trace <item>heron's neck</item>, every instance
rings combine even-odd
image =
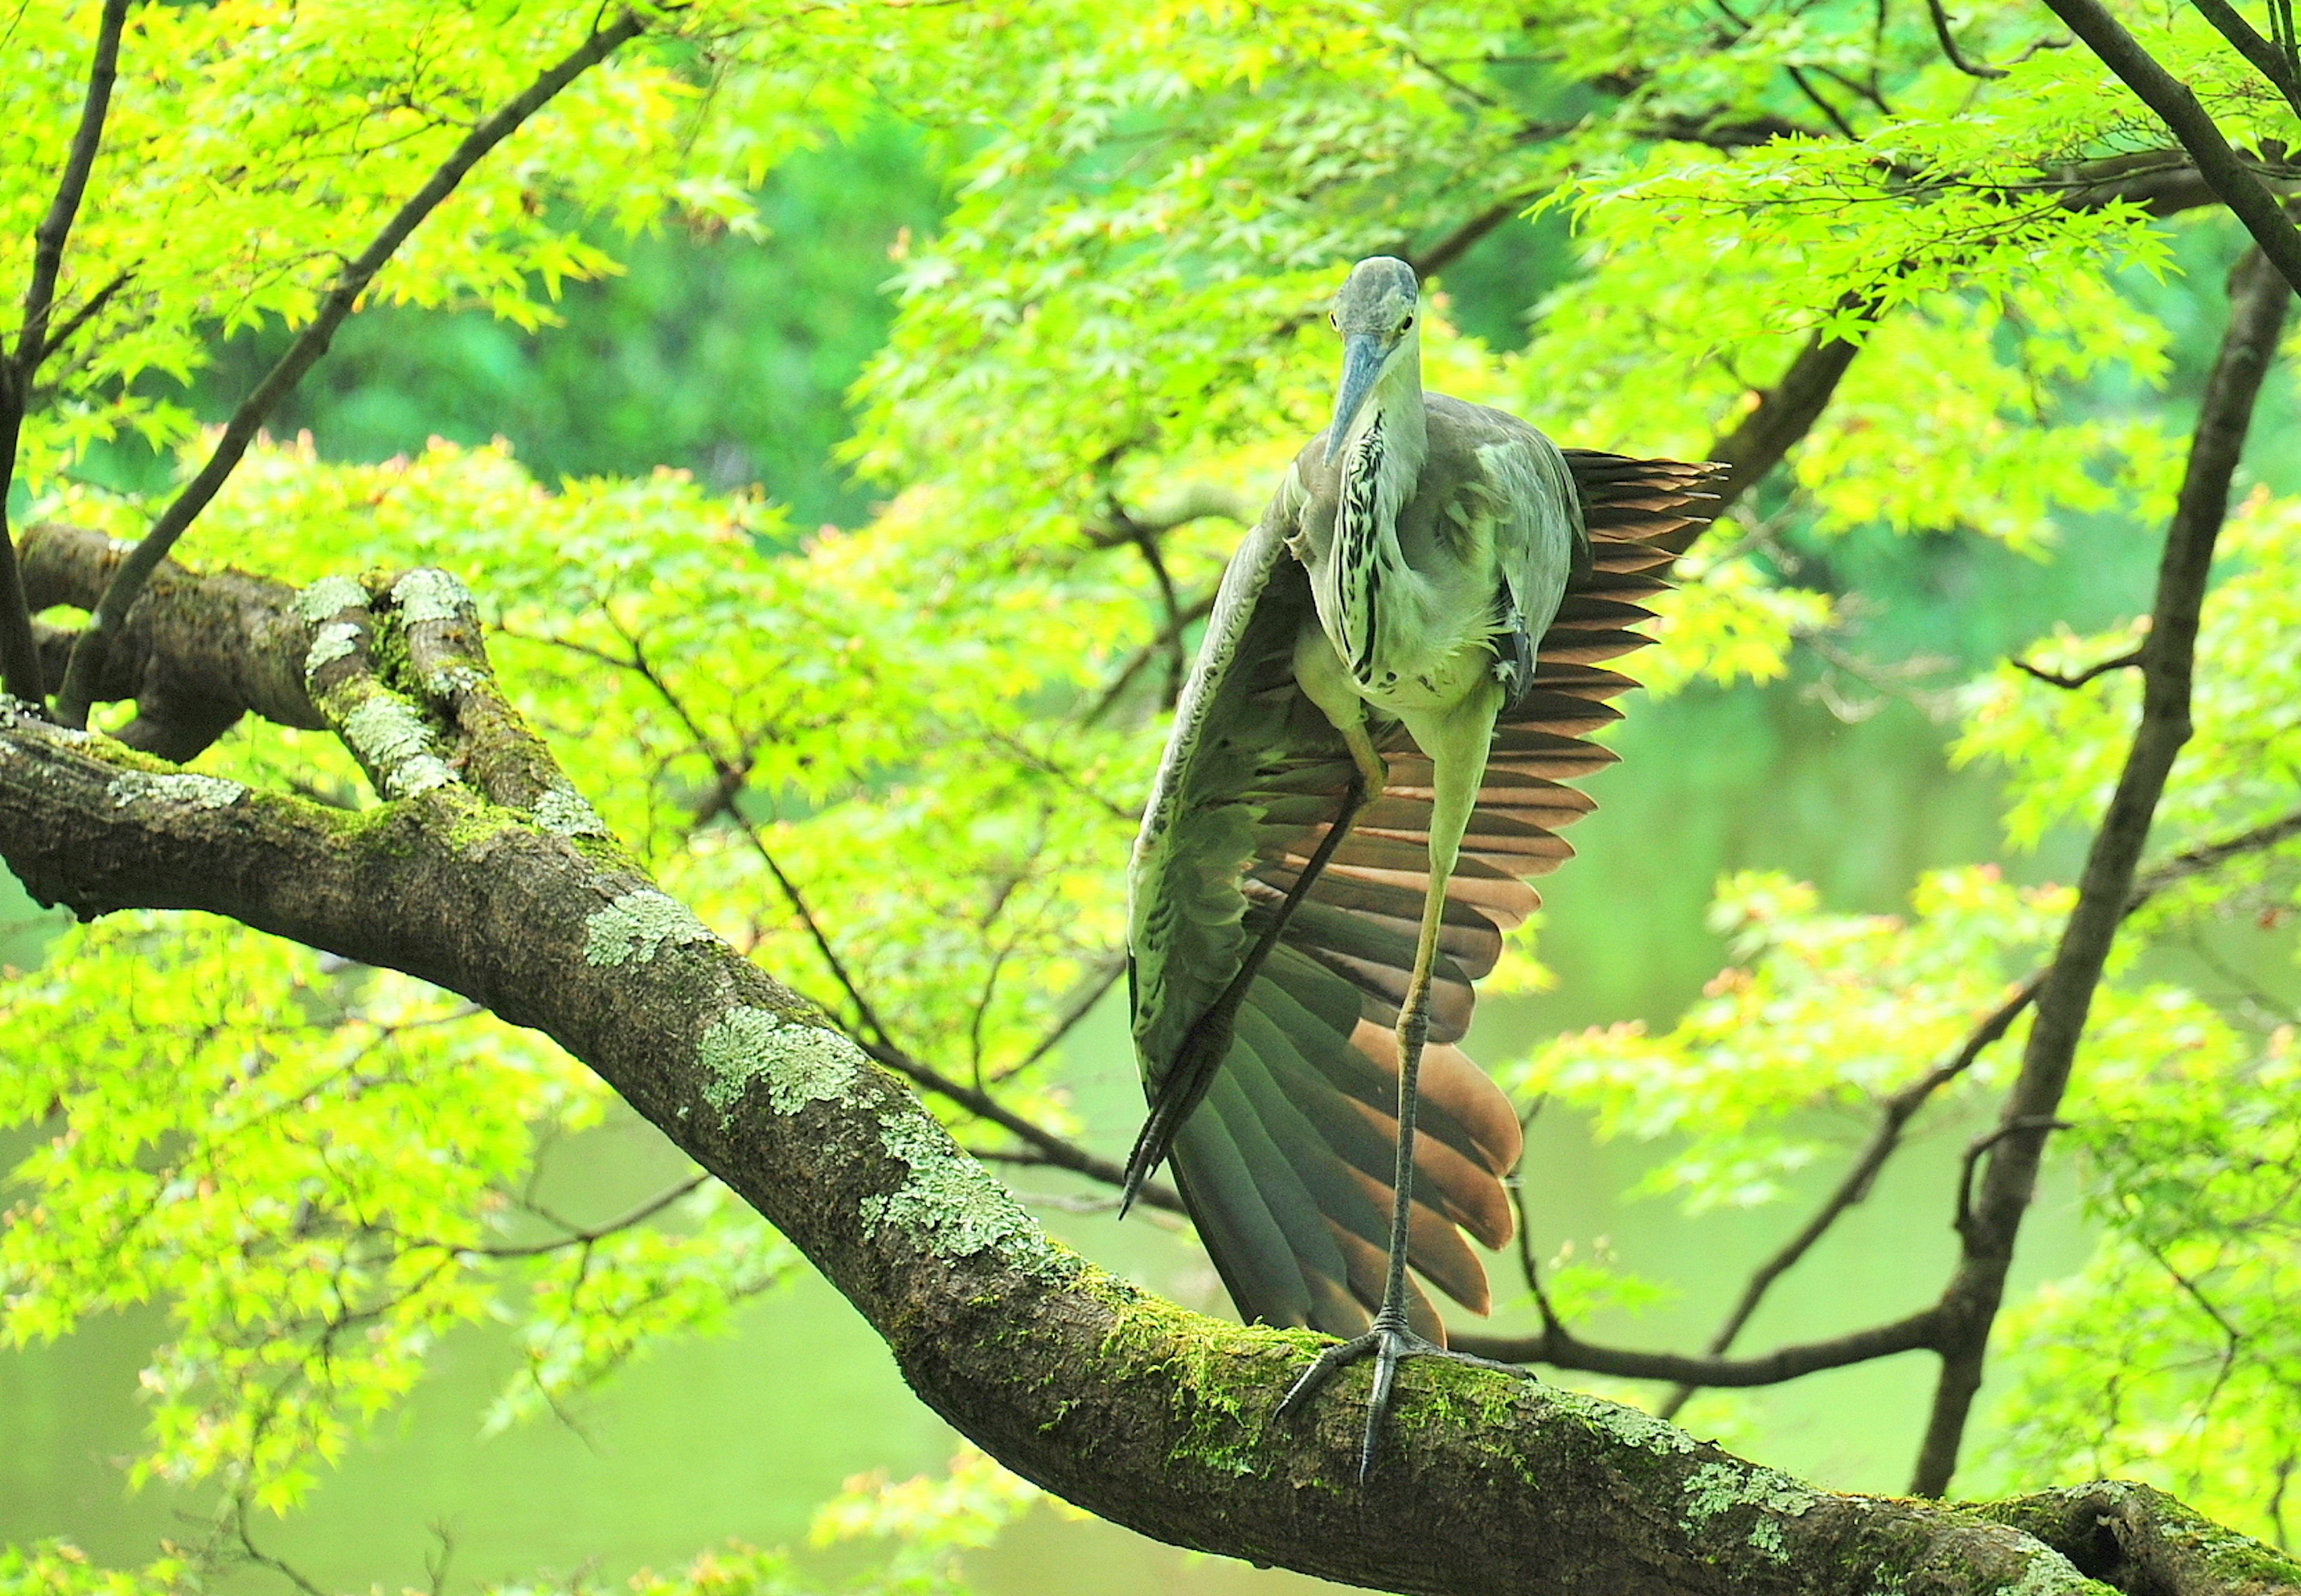
[[[1353,474],[1371,469],[1388,485],[1398,489],[1418,478],[1427,454],[1427,425],[1418,337],[1387,366],[1356,419],[1346,444],[1347,470]],[[1378,447],[1365,447],[1369,435],[1378,435]]]

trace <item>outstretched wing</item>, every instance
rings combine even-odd
[[[1284,546],[1304,504],[1301,477],[1293,472],[1227,571],[1138,837],[1130,882],[1130,982],[1134,1037],[1154,1114],[1146,1146],[1169,1145],[1176,1182],[1217,1269],[1245,1318],[1350,1334],[1364,1329],[1381,1295],[1396,1141],[1397,1060],[1391,1033],[1409,977],[1427,882],[1432,766],[1398,726],[1381,733],[1390,781],[1314,873],[1353,775],[1343,740],[1293,679],[1293,640],[1314,613],[1307,573]],[[1619,715],[1603,702],[1634,684],[1595,664],[1643,645],[1641,601],[1663,589],[1668,566],[1708,521],[1706,488],[1718,468],[1567,450],[1591,542],[1590,569],[1577,573],[1538,651],[1532,686],[1500,719],[1483,789],[1450,884],[1424,1062],[1410,1263],[1422,1277],[1476,1313],[1491,1305],[1485,1270],[1462,1233],[1498,1248],[1512,1234],[1512,1210],[1502,1182],[1520,1152],[1519,1125],[1507,1099],[1461,1051],[1477,981],[1496,964],[1503,934],[1539,907],[1530,879],[1557,868],[1573,850],[1555,833],[1594,806],[1566,782],[1616,757],[1581,736]],[[1230,990],[1304,874],[1301,899],[1236,998],[1235,1019],[1209,1059],[1189,1058],[1196,1023]],[[1443,1337],[1439,1317],[1418,1291],[1411,1310],[1423,1334]]]

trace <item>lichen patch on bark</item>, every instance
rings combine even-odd
[[[624,893],[586,918],[586,962],[602,967],[652,959],[664,946],[708,942],[716,938],[683,904],[659,891],[643,889]]]
[[[323,666],[356,652],[361,628],[349,622],[331,622],[320,627],[307,653],[304,668],[307,678],[318,673]]]
[[[371,769],[381,774],[389,798],[411,797],[451,783],[456,779],[451,768],[431,750],[433,741],[428,726],[411,707],[389,693],[379,690],[366,696],[341,716],[341,734]]]
[[[778,1115],[793,1115],[812,1101],[846,1101],[862,1078],[866,1060],[852,1040],[818,1026],[794,1023],[768,1009],[737,1005],[706,1031],[699,1045],[699,1059],[706,1073],[704,1098],[726,1118],[756,1082],[764,1082],[771,1108]]]
[[[457,577],[438,567],[422,567],[409,571],[397,581],[390,591],[403,618],[410,623],[454,621],[476,614],[472,593]]]
[[[916,1243],[924,1240],[928,1250],[948,1258],[964,1258],[995,1249],[1026,1274],[1052,1282],[1069,1278],[1078,1268],[1079,1259],[1056,1246],[1008,1191],[978,1161],[960,1150],[937,1122],[917,1116],[906,1116],[883,1124],[881,1140],[891,1155],[908,1166],[911,1174],[892,1192],[864,1199],[860,1211],[866,1224],[891,1224]]]
[[[112,779],[105,791],[113,804],[122,806],[143,801],[175,802],[210,810],[226,807],[247,795],[248,790],[242,784],[222,778],[192,773],[165,773],[123,770]]]
[[[613,833],[594,808],[579,794],[568,789],[554,788],[547,790],[536,801],[531,814],[540,829],[556,835],[570,837],[608,837]]]
[[[1703,1530],[1711,1519],[1744,1505],[1760,1509],[1748,1538],[1750,1544],[1776,1561],[1788,1562],[1789,1554],[1775,1515],[1803,1516],[1820,1500],[1816,1493],[1775,1470],[1714,1460],[1703,1464],[1684,1480],[1681,1488],[1686,1500],[1683,1516],[1689,1528]]]
[[[2004,1588],[2000,1596],[2098,1596],[2104,1587],[2079,1572],[2075,1566],[2056,1551],[2040,1550],[2031,1555],[2018,1583]]]
[[[296,600],[296,611],[307,623],[316,627],[348,606],[365,606],[368,597],[364,589],[355,579],[339,574],[322,578],[299,591]]]
[[[1679,1455],[1693,1451],[1698,1443],[1683,1430],[1639,1409],[1563,1388],[1552,1388],[1549,1393],[1549,1408],[1570,1415],[1591,1428],[1613,1439],[1660,1455]]]

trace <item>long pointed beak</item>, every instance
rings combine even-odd
[[[1384,366],[1387,352],[1381,339],[1373,333],[1358,333],[1346,336],[1343,370],[1335,419],[1327,435],[1326,457],[1330,463],[1337,456],[1351,425],[1371,391]]]

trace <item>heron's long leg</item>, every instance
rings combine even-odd
[[[1361,1479],[1373,1468],[1399,1361],[1405,1357],[1437,1353],[1482,1363],[1431,1343],[1410,1330],[1406,1306],[1419,1066],[1428,1031],[1428,999],[1449,882],[1483,781],[1502,689],[1490,686],[1447,713],[1405,717],[1418,742],[1433,762],[1434,800],[1429,827],[1430,873],[1414,965],[1398,1023],[1400,1071],[1397,1156],[1385,1291],[1372,1328],[1367,1334],[1326,1349],[1280,1404],[1282,1414],[1294,1409],[1343,1366],[1369,1356],[1376,1359],[1376,1370],[1361,1454]]]

